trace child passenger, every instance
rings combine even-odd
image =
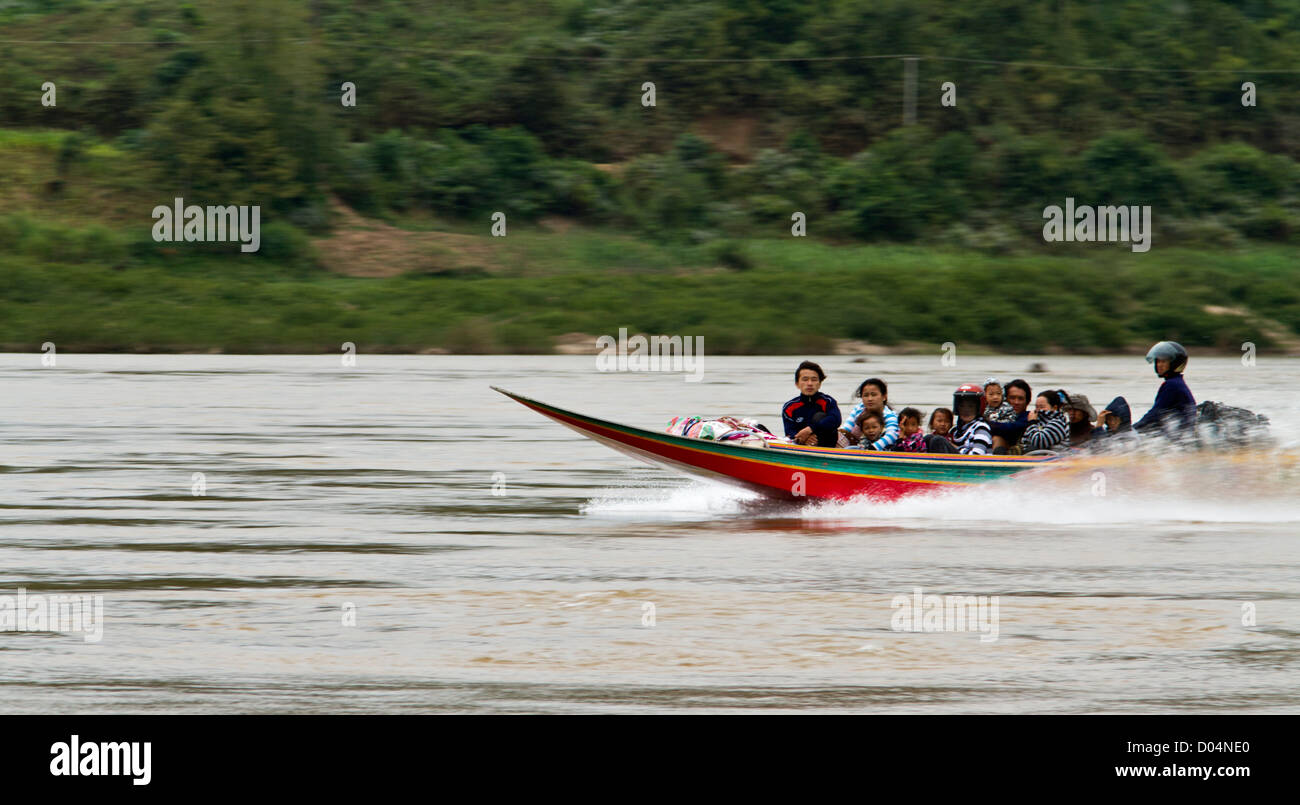
[[[984,381],[984,390],[986,402],[986,410],[984,420],[990,423],[1006,423],[1014,421],[1018,415],[1014,408],[1005,399],[1004,388],[996,378],[990,377]]]
[[[885,451],[893,449],[899,435],[899,430],[896,413],[888,404],[886,381],[879,378],[870,378],[862,382],[853,395],[860,400],[841,427],[849,444],[855,445],[865,440],[869,445],[869,449]],[[884,423],[884,429],[880,435],[867,441],[860,430],[856,428],[856,423],[861,414],[868,411],[880,414]]]
[[[879,413],[871,411],[865,411],[860,414],[855,423],[862,436],[861,443],[857,445],[860,449],[869,450],[876,449],[874,445],[885,432],[885,421],[883,416]]]
[[[925,437],[921,429],[922,415],[921,411],[913,407],[905,407],[899,413],[899,420],[901,428],[902,436],[893,449],[897,451],[912,452],[926,452]]]
[[[930,431],[932,435],[940,435],[945,437],[952,441],[950,433],[953,424],[954,416],[952,410],[941,407],[934,409],[930,417],[929,424]]]

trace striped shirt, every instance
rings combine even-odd
[[[1064,411],[1038,411],[1036,420],[1030,421],[1024,432],[1021,443],[1025,452],[1036,450],[1052,450],[1064,448],[1068,444],[1069,428],[1068,418]]]
[[[987,455],[992,448],[992,436],[988,424],[980,419],[973,419],[969,422],[963,422],[959,420],[950,431],[950,438],[958,448],[958,453],[970,455]]]
[[[861,449],[878,450],[891,450],[900,437],[901,431],[896,412],[886,405],[881,414],[884,421],[884,430],[882,436],[872,443],[858,445]],[[866,410],[860,401],[854,408],[849,416],[841,426],[846,432],[851,432],[859,416]]]

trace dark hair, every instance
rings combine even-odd
[[[898,414],[899,423],[908,418],[916,420],[918,424],[922,421],[922,412],[918,409],[910,406],[902,409]]]
[[[1022,379],[1016,379],[1004,385],[1004,397],[1008,396],[1008,390],[1012,388],[1018,388],[1024,391],[1027,402],[1033,399],[1032,391],[1028,383]]]
[[[861,382],[854,393],[854,398],[860,398],[864,388],[869,385],[875,385],[880,391],[887,403],[887,385],[882,379],[876,378],[870,378]]]
[[[936,414],[943,413],[947,415],[950,421],[955,422],[956,418],[952,410],[945,407],[941,407],[933,410],[931,413],[929,420],[927,424],[929,427],[933,427],[934,418]]]
[[[1064,390],[1056,390],[1048,389],[1041,392],[1036,396],[1044,398],[1053,408],[1058,408],[1065,404],[1066,396]]]
[[[882,415],[878,413],[867,411],[865,411],[859,415],[855,423],[860,427],[866,420],[874,418],[881,422],[882,426],[884,425],[884,419]]]
[[[795,382],[798,383],[800,373],[804,370],[811,370],[817,373],[819,380],[825,381],[825,374],[821,367],[816,363],[811,361],[805,360],[799,364],[796,370],[794,378]]]

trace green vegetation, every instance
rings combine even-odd
[[[426,131],[522,125],[541,140],[549,153],[598,163],[666,150],[679,133],[713,117],[753,119],[760,147],[775,147],[801,130],[841,157],[859,152],[899,125],[902,66],[894,59],[864,60],[855,57],[888,54],[921,55],[919,123],[942,133],[1001,124],[1027,135],[1049,135],[1074,150],[1110,131],[1136,128],[1148,139],[1179,153],[1221,142],[1239,140],[1266,151],[1296,155],[1300,139],[1300,75],[1262,71],[1295,69],[1300,62],[1300,5],[1294,0],[1151,0],[1142,2],[1028,3],[1000,0],[676,0],[656,4],[631,0],[456,0],[429,5],[393,0],[214,0],[179,3],[169,0],[8,0],[0,9],[7,40],[154,41],[157,45],[44,46],[0,45],[11,78],[0,85],[0,118],[12,126],[50,125],[48,111],[31,103],[31,93],[45,80],[61,81],[61,128],[92,128],[104,135],[147,129],[161,113],[187,100],[216,115],[212,101],[242,93],[262,97],[262,107],[279,120],[320,113],[341,131],[338,142],[366,141],[390,129]],[[346,80],[358,85],[358,106],[350,111],[339,107],[339,85]],[[1239,104],[1243,80],[1257,82],[1261,102],[1249,110]],[[958,83],[957,107],[939,107],[939,84]],[[640,85],[649,80],[658,86],[658,107],[642,108]],[[333,107],[308,113],[311,103],[328,100]],[[1056,69],[1046,63],[1107,69]],[[785,61],[701,61],[753,58]]]
[[[573,230],[563,236],[521,229],[503,240],[494,258],[504,267],[452,276],[413,273],[386,278],[346,277],[300,264],[218,256],[180,257],[115,241],[112,233],[83,229],[65,251],[50,251],[49,236],[38,227],[0,218],[0,241],[10,244],[17,230],[26,234],[0,261],[0,350],[33,351],[46,339],[69,351],[165,350],[330,353],[351,340],[363,351],[551,352],[555,337],[574,331],[595,335],[630,331],[703,335],[711,353],[826,353],[835,339],[860,339],[883,345],[936,344],[947,340],[1012,352],[1041,352],[1056,348],[1111,351],[1168,337],[1192,346],[1237,350],[1242,341],[1277,347],[1271,333],[1300,329],[1300,294],[1293,281],[1300,247],[1264,246],[1216,254],[1166,248],[1137,256],[1117,246],[1094,248],[1084,256],[997,256],[916,246],[878,245],[840,246],[790,239],[730,243],[746,267],[721,266],[711,244],[658,246],[605,231]],[[114,265],[87,258],[91,242],[116,243]]]
[[[68,349],[333,351],[345,340],[376,350],[549,351],[555,335],[633,330],[705,335],[713,352],[818,352],[840,337],[889,344],[959,340],[1005,350],[1114,349],[1169,336],[1197,346],[1288,346],[1300,328],[1300,298],[1290,285],[1300,244],[1300,72],[1300,42],[1300,0],[1014,3],[1003,0],[680,0],[662,5],[624,0],[465,0],[424,7],[394,0],[224,0],[220,2],[14,0],[0,5],[0,254],[0,342],[22,350],[49,339]],[[250,257],[228,244],[154,244],[149,211],[179,195],[194,204],[260,204],[263,248]],[[1082,204],[1152,205],[1152,252],[1134,255],[1121,246],[1042,243],[1043,209],[1073,195]],[[903,53],[920,56],[918,124],[901,126],[902,61],[857,57]],[[492,212],[508,214],[510,237],[486,238]],[[957,107],[939,106],[940,83],[957,82]],[[793,211],[807,215],[807,240],[789,236]],[[40,105],[43,82],[57,83],[58,106]],[[1242,81],[1257,84],[1258,106],[1242,106]],[[340,105],[343,82],[356,84],[357,106]],[[641,105],[643,82],[656,83],[656,107]]]
[[[1300,59],[1300,1],[1235,3],[1211,1],[1022,4],[995,0],[681,0],[664,5],[620,0],[501,0],[439,4],[436,12],[400,2],[241,0],[176,4],[169,1],[14,0],[0,9],[8,44],[0,44],[0,117],[7,126],[74,129],[133,156],[157,193],[257,204],[311,230],[325,227],[327,194],[334,193],[367,215],[415,211],[463,219],[499,209],[522,221],[553,213],[660,236],[759,235],[797,210],[807,213],[819,237],[908,242],[956,229],[978,242],[1036,236],[1042,208],[1072,194],[1096,204],[1150,204],[1165,224],[1280,242],[1292,239],[1300,213],[1300,71]],[[901,61],[858,56],[900,53],[920,56],[918,126],[900,127]],[[70,171],[91,143],[67,141],[60,171]],[[41,107],[37,90],[47,79],[59,85],[58,107]],[[957,83],[957,106],[939,105],[943,81]],[[1241,105],[1243,81],[1256,83],[1257,106]],[[357,106],[341,106],[343,82],[356,84]],[[656,107],[640,103],[645,81],[656,83]],[[86,39],[94,45],[22,44]]]

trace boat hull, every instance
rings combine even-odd
[[[688,475],[716,480],[778,498],[848,499],[861,496],[884,499],[990,482],[1056,462],[1058,456],[967,456],[948,454],[873,452],[772,443],[757,447],[688,438],[616,423],[566,410],[498,388],[492,387],[513,400],[592,439],[632,457]]]

